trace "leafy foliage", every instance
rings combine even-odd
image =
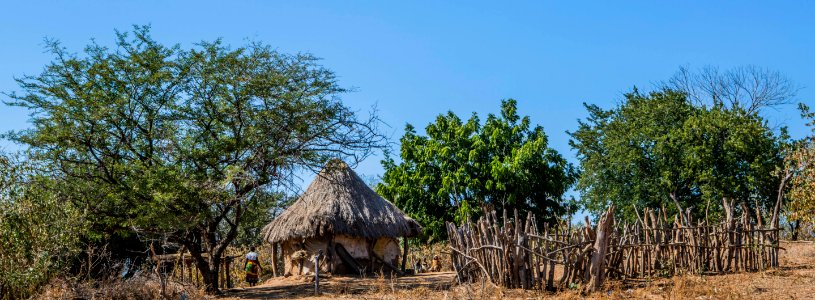
[[[400,164],[388,155],[382,163],[386,171],[381,184],[375,190],[419,221],[425,227],[425,235],[432,239],[442,239],[447,235],[444,231],[444,222],[450,219],[460,223],[477,215],[482,205],[494,205],[499,211],[515,209],[534,212],[543,222],[564,213],[563,195],[574,182],[575,171],[558,152],[548,147],[548,140],[541,126],[532,126],[528,116],[520,117],[517,112],[517,104],[514,99],[502,101],[500,117],[490,114],[482,125],[475,113],[466,122],[451,112],[437,117],[435,122],[426,127],[427,136],[418,135],[413,125],[407,124],[405,134],[401,139]]]
[[[749,113],[737,108],[729,109],[719,105],[711,107],[695,106],[688,101],[685,93],[667,89],[642,96],[636,89],[625,96],[625,102],[612,110],[605,110],[593,105],[586,105],[589,115],[571,135],[570,145],[577,151],[582,170],[577,186],[582,195],[581,202],[590,212],[599,213],[611,203],[618,205],[621,216],[636,221],[635,207],[664,207],[675,212],[678,205],[683,209],[692,208],[698,218],[720,212],[719,201],[724,198],[736,199],[750,207],[757,205],[767,208],[772,206],[778,179],[773,172],[782,162],[779,140],[756,113]]]
[[[726,110],[719,106],[709,109],[701,109],[700,113],[686,120],[682,137],[685,141],[687,168],[695,178],[695,186],[702,194],[706,209],[712,204],[715,209],[719,199],[735,199],[737,203],[742,203],[753,210],[759,208],[766,212],[771,210],[776,199],[777,189],[780,180],[775,172],[783,166],[782,146],[783,138],[774,134],[763,119],[756,114],[747,114],[740,110]]]
[[[54,192],[53,181],[43,174],[39,174],[35,166],[12,155],[0,154],[0,275],[0,298],[26,298],[35,291],[38,286],[45,283],[55,274],[61,271],[67,262],[76,255],[80,248],[80,239],[86,228],[82,211],[70,205],[65,205],[65,196]]]
[[[815,136],[809,135],[796,143],[790,154],[786,158],[787,168],[793,170],[790,185],[789,198],[791,199],[788,204],[786,209],[788,217],[790,221],[802,221],[806,223],[811,223],[815,222],[815,194],[811,191],[815,190]],[[811,112],[808,106],[804,104],[799,105],[803,118],[809,121],[807,124],[815,134],[815,113]]]

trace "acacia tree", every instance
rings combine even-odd
[[[152,39],[148,27],[136,27],[131,34],[117,32],[116,48],[111,49],[95,44],[89,45],[81,57],[68,52],[53,41],[48,44],[56,59],[40,74],[17,79],[24,93],[10,95],[10,104],[31,109],[33,128],[7,136],[28,146],[34,159],[49,162],[60,177],[64,192],[74,195],[78,206],[90,212],[91,221],[100,238],[137,233],[147,236],[160,234],[184,246],[194,258],[208,292],[218,292],[218,274],[222,253],[236,237],[247,206],[259,199],[271,199],[276,189],[289,183],[294,173],[305,168],[318,168],[332,156],[357,162],[382,145],[383,138],[377,131],[378,120],[373,116],[360,118],[337,97],[346,90],[338,86],[333,73],[317,64],[317,59],[309,54],[284,55],[257,42],[233,50],[218,41],[201,43],[190,50],[165,46]]]
[[[532,126],[529,116],[522,117],[518,116],[515,99],[502,101],[500,116],[490,114],[482,125],[477,115],[473,114],[466,122],[451,112],[437,117],[436,121],[426,127],[427,136],[418,135],[413,126],[408,124],[401,142],[399,163],[389,156],[382,162],[386,171],[381,183],[377,185],[377,191],[418,220],[425,229],[425,234],[434,239],[444,239],[444,222],[452,219],[460,223],[477,215],[482,205],[490,205],[500,211],[516,209],[535,213],[541,221],[548,221],[564,212],[564,194],[574,182],[575,171],[558,152],[548,147],[548,140],[541,126]]]

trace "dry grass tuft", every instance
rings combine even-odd
[[[161,299],[161,283],[153,276],[146,277],[141,276],[126,280],[88,281],[80,281],[62,278],[56,278],[42,288],[38,294],[30,299],[96,299],[129,300]],[[183,297],[190,300],[207,299],[214,299],[193,286],[183,285],[176,283],[169,283],[164,291],[168,299],[179,299]]]

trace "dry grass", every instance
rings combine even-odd
[[[439,256],[441,263],[441,271],[453,271],[449,247],[447,243],[435,243],[428,245],[422,245],[419,247],[410,247],[408,255],[407,268],[413,268],[416,261],[420,260],[423,266],[426,270],[430,267],[433,256]]]
[[[90,282],[86,281],[80,281],[62,278],[57,278],[52,281],[41,289],[39,293],[31,299],[102,299],[125,300],[161,299],[161,285],[158,279],[153,276],[145,277],[140,276],[123,281],[119,280],[97,281]],[[207,299],[213,299],[213,297],[205,295],[202,290],[190,285],[184,285],[177,283],[169,283],[165,289],[165,294],[168,299],[179,299],[183,297],[190,300]]]

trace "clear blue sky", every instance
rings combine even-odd
[[[621,95],[635,85],[645,90],[672,75],[681,64],[696,67],[715,65],[725,68],[748,63],[779,70],[803,87],[798,100],[811,102],[815,97],[815,4],[807,1],[674,1],[519,2],[499,1],[414,2],[410,1],[291,1],[287,2],[253,1],[16,1],[0,5],[0,91],[15,91],[14,76],[39,73],[51,57],[43,52],[43,37],[59,38],[67,48],[77,52],[93,38],[102,44],[112,44],[115,29],[129,30],[132,24],[151,24],[154,38],[167,44],[180,43],[186,47],[197,41],[221,38],[236,46],[248,39],[264,41],[285,52],[310,52],[324,59],[323,64],[336,72],[344,86],[358,89],[343,98],[348,105],[363,111],[376,104],[395,143],[407,122],[422,128],[438,114],[450,110],[464,117],[475,111],[484,114],[497,111],[501,98],[517,98],[521,114],[531,115],[533,122],[543,125],[550,138],[550,145],[574,162],[565,131],[575,129],[578,119],[586,116],[582,101],[609,107],[621,99]],[[28,127],[26,112],[0,105],[0,132]],[[794,136],[800,136],[805,130],[793,106],[767,114],[772,123],[790,125]],[[357,170],[368,176],[382,174],[378,156],[363,163]],[[15,149],[8,141],[0,141],[0,148]]]

